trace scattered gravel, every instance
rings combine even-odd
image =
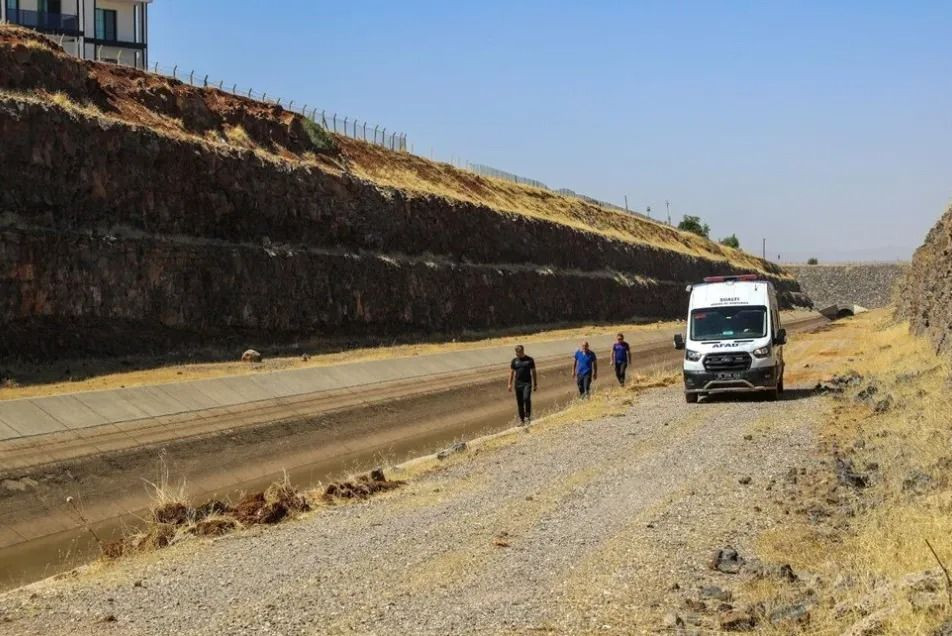
[[[755,535],[776,522],[755,504],[769,495],[762,485],[780,479],[815,447],[811,424],[823,414],[826,398],[797,390],[795,399],[771,403],[748,400],[685,404],[679,387],[650,390],[638,396],[626,414],[588,422],[530,429],[514,443],[497,449],[465,450],[445,460],[446,465],[400,489],[364,502],[324,507],[296,522],[188,544],[44,582],[0,596],[0,634],[125,634],[148,635],[219,634],[449,634],[548,630],[554,633],[654,631],[673,621],[668,606],[681,588],[706,588],[707,599],[731,598],[723,579],[737,576],[710,570],[711,555],[727,546],[749,555]]]

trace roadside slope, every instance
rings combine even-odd
[[[215,341],[233,349],[318,337],[375,343],[398,336],[545,325],[679,316],[685,303],[682,284],[708,274],[756,270],[775,281],[786,304],[802,303],[796,282],[777,267],[662,226],[592,206],[580,200],[468,175],[439,164],[329,136],[311,121],[277,107],[131,70],[73,59],[28,31],[4,26],[0,32],[0,153],[9,186],[0,191],[0,320],[9,336],[0,340],[0,357],[46,360],[70,355],[112,357],[198,348]],[[423,171],[445,175],[420,187],[406,175]]]
[[[910,270],[902,284],[898,305],[898,313],[909,321],[914,333],[926,335],[933,343],[936,351],[946,355],[952,355],[952,207],[950,207],[929,232],[922,246],[915,252]]]

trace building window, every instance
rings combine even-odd
[[[5,0],[8,11],[18,11],[18,0]]]
[[[62,13],[61,0],[38,0],[38,12],[46,14],[47,13],[58,14]]]
[[[95,33],[96,39],[107,41],[117,41],[117,10],[97,9],[95,13]]]

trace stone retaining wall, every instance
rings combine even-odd
[[[923,245],[915,252],[909,273],[902,283],[898,306],[898,314],[910,320],[913,331],[927,336],[932,340],[938,352],[952,356],[952,207],[950,207],[928,234]]]
[[[893,297],[897,284],[905,275],[909,267],[908,263],[871,263],[867,264],[845,264],[785,266],[787,270],[797,278],[804,293],[807,294],[817,308],[822,308],[834,305],[846,306],[857,305],[870,309],[884,307],[893,302]]]
[[[665,318],[681,316],[687,307],[684,283],[712,274],[737,272],[725,263],[648,245],[633,244],[551,222],[433,196],[413,196],[366,182],[340,171],[269,159],[255,153],[158,133],[148,128],[9,96],[0,98],[0,321],[5,329],[0,355],[44,359],[58,356],[152,351],[239,334],[252,334],[257,342],[335,334],[453,333],[474,329],[591,321],[621,321],[635,316]],[[805,303],[794,280],[773,276],[785,306]]]

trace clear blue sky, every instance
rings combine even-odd
[[[952,197],[952,2],[599,2],[348,2],[221,0],[156,0],[150,8],[150,57],[164,66],[193,67],[211,76],[405,131],[417,154],[483,163],[620,204],[626,193],[633,208],[661,213],[668,198],[675,221],[684,213],[702,216],[716,238],[736,232],[744,247],[759,254],[761,237],[767,237],[769,258],[831,260],[909,257]]]

